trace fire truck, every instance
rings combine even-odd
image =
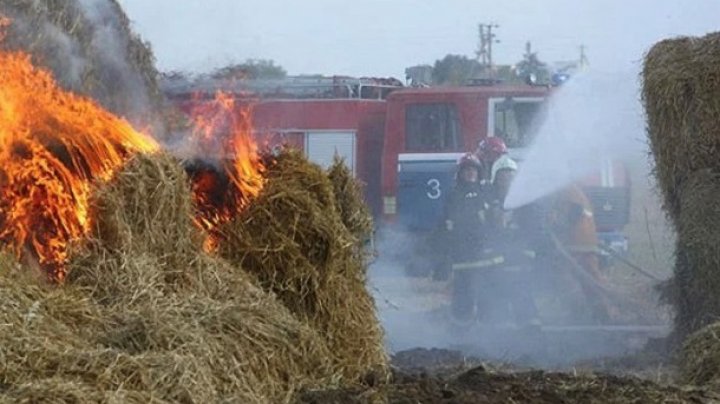
[[[438,228],[442,220],[445,194],[453,184],[455,164],[461,154],[475,149],[481,139],[490,136],[501,136],[510,149],[510,154],[521,162],[523,151],[532,140],[537,121],[542,115],[553,89],[547,86],[515,85],[482,82],[460,87],[405,87],[398,80],[342,77],[295,77],[281,80],[227,82],[219,80],[167,80],[162,87],[169,100],[186,110],[196,103],[211,99],[218,90],[233,94],[241,102],[252,103],[255,136],[261,144],[292,146],[303,150],[309,159],[323,166],[328,166],[336,155],[340,155],[359,180],[364,183],[364,195],[380,229],[421,237]],[[628,248],[622,230],[629,220],[630,184],[624,166],[618,162],[606,161],[596,172],[579,182],[593,204],[600,239],[617,251]]]

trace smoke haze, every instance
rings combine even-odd
[[[550,98],[546,118],[539,126],[538,132],[521,164],[506,201],[506,208],[511,209],[524,205],[560,189],[586,176],[601,171],[603,163],[609,160],[628,162],[646,158],[643,116],[638,91],[638,76],[637,72],[615,73],[603,73],[590,71],[573,77]]]

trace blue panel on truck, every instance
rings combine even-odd
[[[398,169],[397,214],[400,225],[411,231],[428,231],[437,228],[444,219],[444,209],[445,197],[454,185],[456,158],[448,160],[423,160],[415,159],[411,161],[400,161]]]

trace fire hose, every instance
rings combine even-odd
[[[643,275],[649,278],[658,282],[662,282],[662,279],[649,272],[645,270],[641,267],[633,263],[615,251],[610,248],[606,247],[602,245],[598,245],[598,249],[608,254],[626,265],[630,268]]]
[[[588,287],[596,292],[601,294],[607,297],[611,297],[615,298],[616,293],[600,283],[588,273],[576,259],[570,254],[562,243],[552,231],[547,232],[555,248],[560,254],[569,264],[574,276],[575,276],[582,285]]]
[[[617,292],[610,289],[607,286],[600,283],[587,272],[565,247],[555,234],[551,231],[548,231],[549,236],[559,254],[569,263],[574,276],[583,286],[588,287],[593,291],[605,298],[606,304],[610,302],[623,302],[631,305],[635,303],[633,297],[621,295]],[[607,251],[607,252],[638,272],[656,281],[663,281],[661,279],[638,266],[613,251]],[[598,246],[598,251],[605,251],[608,247]]]

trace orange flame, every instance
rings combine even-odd
[[[196,223],[210,234],[205,243],[205,250],[210,252],[216,250],[218,243],[223,236],[218,231],[219,226],[229,221],[241,210],[262,190],[264,182],[263,174],[264,168],[259,155],[257,146],[252,136],[252,112],[250,106],[238,106],[232,96],[219,91],[212,102],[194,107],[190,114],[194,124],[192,136],[198,150],[194,152],[200,156],[201,167],[190,170],[193,181],[193,192],[198,212]]]
[[[67,257],[66,244],[87,234],[90,228],[88,205],[92,180],[107,181],[132,153],[157,151],[159,146],[153,139],[134,130],[128,122],[109,113],[92,101],[62,90],[47,71],[33,67],[28,55],[18,52],[0,52],[0,162],[0,243],[7,245],[19,256],[36,258],[41,267],[55,280],[64,279]]]

